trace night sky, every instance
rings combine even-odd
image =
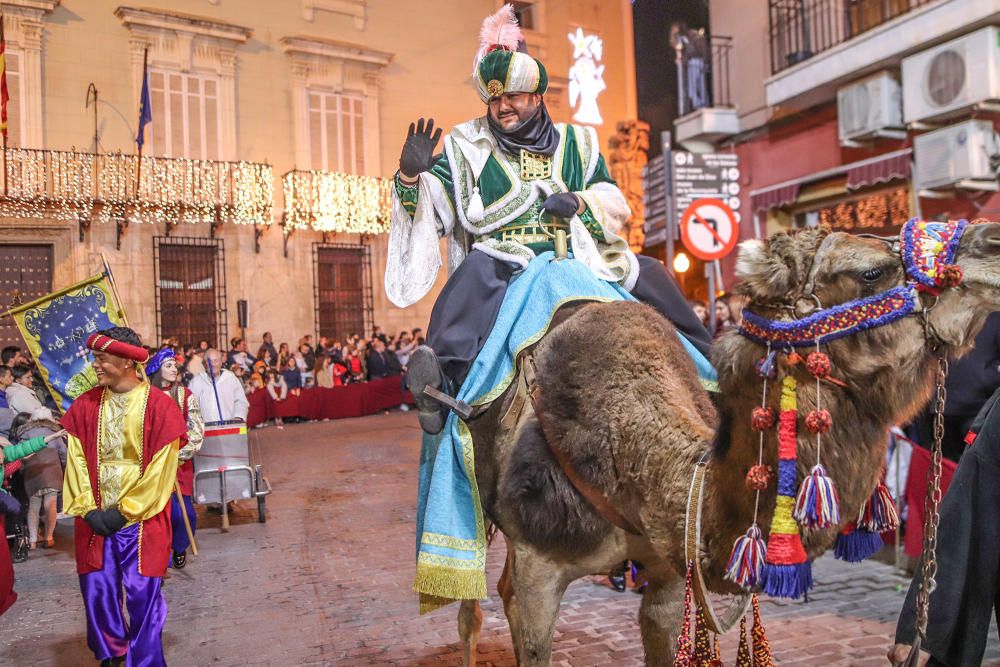
[[[669,43],[670,25],[676,21],[683,21],[693,28],[708,27],[708,0],[635,0],[633,4],[634,30],[635,35],[638,117],[650,124],[650,158],[660,154],[660,133],[665,130],[672,130],[672,124],[677,112],[676,91],[677,87],[676,66],[674,62],[674,52]]]

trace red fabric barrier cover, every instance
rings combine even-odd
[[[930,452],[922,447],[915,445],[912,449],[912,454],[905,492],[907,507],[906,533],[904,540],[904,553],[914,558],[920,558],[922,548],[924,513],[924,506],[927,488],[927,477],[931,461]],[[942,471],[940,484],[943,498],[949,486],[957,468],[957,464],[947,459],[942,459]]]
[[[358,417],[397,407],[403,402],[413,404],[412,397],[408,391],[404,392],[400,376],[395,376],[372,381],[329,388],[302,389],[297,397],[291,394],[283,401],[274,402],[266,390],[258,390],[249,396],[248,426],[253,427],[277,417],[298,417],[311,420],[324,419],[336,419]]]
[[[363,385],[366,389],[364,396],[364,414],[372,414],[398,406],[402,403],[402,381],[400,376],[393,376],[368,382]]]

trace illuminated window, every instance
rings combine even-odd
[[[212,75],[189,74],[172,71],[150,69],[149,77],[152,113],[151,138],[147,132],[147,138],[151,144],[147,149],[148,153],[157,156],[215,160],[220,158],[220,148],[219,77]]]
[[[310,143],[310,164],[313,169],[363,175],[365,171],[364,148],[364,98],[359,95],[347,95],[308,90],[309,135]]]

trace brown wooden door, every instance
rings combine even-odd
[[[317,251],[317,317],[320,336],[327,336],[342,341],[353,332],[365,337],[369,332],[365,331],[366,297],[366,286],[365,275],[367,268],[364,247],[349,248],[319,247]]]
[[[53,245],[0,245],[0,315],[14,305],[15,295],[20,296],[20,303],[27,303],[52,292],[53,266]],[[24,349],[24,342],[12,318],[3,317],[0,321],[0,346],[16,345]]]
[[[195,345],[202,339],[208,340],[213,347],[220,343],[217,307],[217,248],[213,246],[174,244],[159,244],[159,281],[160,333],[161,339],[176,335],[184,345]]]

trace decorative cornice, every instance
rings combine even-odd
[[[209,18],[167,11],[145,8],[138,8],[119,6],[114,13],[128,30],[136,28],[167,30],[190,35],[213,38],[240,44],[244,43],[253,35],[253,29]]]
[[[305,36],[282,37],[279,42],[286,54],[293,57],[312,56],[331,60],[348,61],[386,67],[392,60],[395,54],[369,49],[360,45],[315,37]]]
[[[36,10],[46,14],[51,12],[60,4],[61,0],[4,0],[0,3],[0,7],[4,10],[12,8],[18,8],[32,10]]]
[[[316,10],[327,11],[353,17],[356,29],[365,30],[367,0],[302,0],[303,17],[306,21],[313,22]]]

